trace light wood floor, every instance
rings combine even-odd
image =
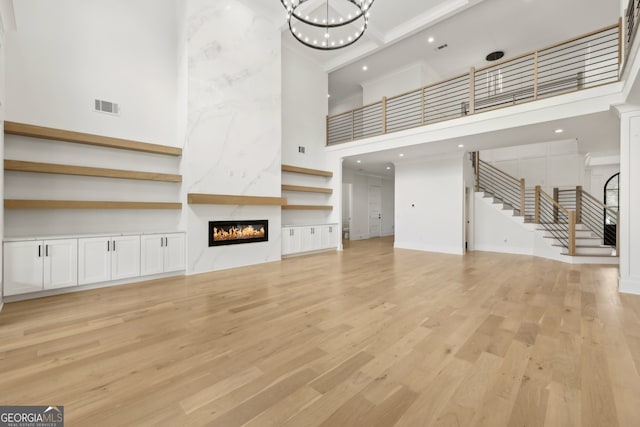
[[[640,297],[619,295],[616,290],[617,268],[609,266],[573,266],[531,257],[474,252],[464,257],[392,249],[390,239],[351,242],[348,251],[288,259],[281,262],[183,278],[168,279],[5,305],[0,317],[0,404],[63,404],[68,426],[359,426],[640,426]]]

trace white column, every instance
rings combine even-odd
[[[632,109],[623,109],[620,115],[621,122],[620,169],[620,225],[619,241],[620,253],[620,269],[619,292],[640,294],[640,148],[640,108],[636,107]]]

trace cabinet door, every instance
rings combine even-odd
[[[324,249],[329,248],[333,248],[337,247],[337,232],[335,223],[330,225],[326,225],[322,226],[322,232],[321,247]]]
[[[297,253],[302,252],[303,227],[296,227],[291,229],[290,244],[291,253]]]
[[[82,238],[78,240],[78,266],[79,284],[81,285],[109,281],[111,278],[111,237],[99,237],[97,238]]]
[[[186,266],[185,259],[185,248],[186,238],[184,233],[174,233],[170,234],[167,234],[165,238],[164,255],[164,272],[170,272],[184,270]]]
[[[140,276],[140,236],[119,236],[111,238],[111,280],[116,280]]]
[[[164,235],[154,234],[150,235],[145,235],[141,236],[141,262],[140,275],[149,275],[162,273],[164,270]]]
[[[4,289],[3,294],[6,296],[22,294],[39,291],[43,291],[43,250],[41,241],[22,241],[20,242],[8,242],[4,244]]]
[[[291,246],[292,238],[292,228],[288,227],[284,227],[283,229],[282,227],[282,255],[285,255],[293,253],[292,250]]]
[[[78,285],[78,239],[62,239],[60,240],[45,240],[43,243],[43,267],[44,271],[43,278],[43,285],[44,290],[70,287]]]
[[[321,227],[317,226],[311,226],[307,227],[302,227],[302,245],[301,252],[305,252],[314,251],[320,249],[321,241]]]

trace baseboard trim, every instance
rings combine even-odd
[[[489,245],[476,245],[473,250],[476,251],[490,252],[499,253],[504,253],[520,255],[534,255],[532,248],[518,247],[509,247]]]
[[[620,293],[625,293],[629,294],[640,295],[640,279],[632,279],[628,278],[624,279],[620,277],[619,280],[619,285],[618,289]]]

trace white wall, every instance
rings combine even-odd
[[[486,150],[480,151],[480,159],[491,164],[505,172],[517,178],[525,178],[525,184],[527,188],[532,188],[539,184],[546,193],[552,194],[554,187],[573,187],[584,184],[585,169],[584,164],[584,156],[578,152],[577,140],[565,140]]]
[[[322,169],[326,167],[325,160],[326,130],[325,119],[328,112],[327,94],[328,90],[328,75],[321,66],[307,57],[296,53],[288,44],[282,44],[282,163],[310,168]],[[298,146],[305,146],[305,154],[298,153]]]
[[[366,105],[371,103],[380,101],[384,97],[389,97],[416,89],[422,86],[423,72],[423,68],[421,63],[414,63],[409,66],[399,69],[382,77],[362,82],[363,92],[363,104]]]
[[[396,163],[395,186],[395,206],[396,216],[395,247],[400,248],[457,254],[464,254],[464,191],[463,160],[459,154],[448,157],[431,158]]]
[[[188,132],[182,164],[185,192],[279,197],[281,193],[281,43],[279,26],[283,22],[273,22],[264,15],[262,7],[248,7],[242,1],[213,2],[206,0],[187,0],[188,60],[189,87],[188,94]],[[279,206],[229,206],[185,205],[185,211],[188,237],[188,273],[196,273],[279,260],[281,255],[281,215]],[[242,245],[208,247],[207,225],[210,220],[236,220],[267,219],[269,223],[269,241]]]
[[[306,56],[298,54],[284,42],[282,48],[282,164],[322,170],[327,169],[325,146],[326,146],[326,126],[325,121],[328,110],[327,94],[328,90],[328,75],[321,66]],[[288,225],[300,225],[329,223],[330,211],[282,210],[282,223]],[[281,194],[287,198],[288,204],[309,205],[335,205],[337,193],[328,194],[285,191]],[[291,173],[282,173],[282,184],[329,188],[332,181],[338,179]],[[298,146],[305,147],[305,153],[299,153]]]
[[[640,170],[638,166],[640,162],[640,110],[632,110],[621,113],[621,147],[620,154],[621,158],[620,171],[620,228],[619,232],[620,262],[620,276],[619,291],[640,294],[640,220],[640,193],[637,188],[640,184]]]
[[[182,145],[176,136],[177,110],[177,0],[141,0],[134,2],[122,0],[107,2],[72,0],[14,2],[17,29],[7,34],[6,119],[21,122],[174,146]],[[80,211],[53,210],[35,211],[9,210],[5,217],[5,234],[9,236],[46,235],[103,232],[173,230],[178,228],[181,214],[177,211],[84,210]],[[32,199],[150,201],[180,201],[180,184],[10,172],[5,175],[5,198]],[[162,156],[8,135],[5,141],[5,158],[11,159],[170,173],[179,173],[179,159]],[[96,97],[121,103],[122,112],[118,117],[92,111]]]
[[[361,87],[360,91],[356,94],[347,98],[336,101],[335,102],[336,96],[334,93],[333,99],[329,98],[329,110],[328,114],[333,115],[345,112],[363,106],[363,95]]]
[[[0,123],[4,128],[5,104],[5,35],[2,30],[4,25],[0,29]],[[4,162],[0,167],[0,200],[4,200]],[[4,237],[4,209],[0,209],[0,241],[1,243]],[[0,158],[4,160],[4,132],[0,132]],[[3,303],[3,277],[0,277],[0,310],[2,309]],[[3,259],[3,245],[0,244],[0,259]],[[0,25],[5,19],[5,17],[0,15]]]
[[[177,26],[175,13],[177,0],[97,1],[77,0],[37,1],[14,1],[14,5],[18,31],[7,33],[7,107],[6,116],[8,120],[174,146],[179,145],[176,139]],[[120,103],[121,115],[113,116],[93,111],[94,98]]]

